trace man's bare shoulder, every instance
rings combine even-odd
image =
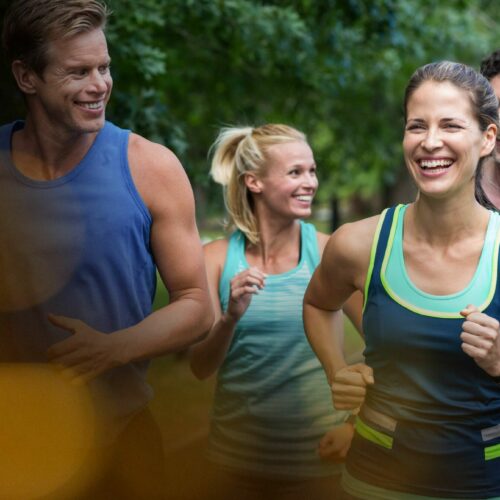
[[[139,135],[132,133],[129,140],[128,155],[129,167],[135,184],[149,209],[154,209],[154,205],[159,201],[157,197],[164,197],[168,196],[177,199],[187,196],[190,200],[192,194],[189,182],[185,171],[175,154],[165,146],[151,141]]]
[[[146,171],[148,175],[168,176],[169,175],[176,176],[181,170],[184,174],[184,170],[175,154],[168,148],[160,144],[151,141],[139,135],[132,133],[130,136],[128,150],[128,156],[131,169],[135,171]]]

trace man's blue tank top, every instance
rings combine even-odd
[[[301,222],[301,246],[300,261],[295,268],[285,273],[267,276],[264,290],[253,296],[249,307],[238,323],[224,362],[219,370],[212,417],[209,452],[210,459],[223,466],[245,473],[290,478],[325,476],[340,472],[339,466],[319,461],[317,447],[322,436],[335,425],[345,420],[345,412],[333,412],[330,389],[321,366],[307,341],[302,323],[302,304],[305,290],[319,261],[319,255],[316,230],[311,224]],[[219,292],[222,309],[227,309],[231,277],[249,267],[245,254],[245,237],[239,230],[230,237],[224,269],[220,281]]]
[[[463,319],[458,312],[469,303],[466,296],[446,297],[460,300],[453,315],[440,302],[443,298],[436,297],[434,310],[429,310],[433,301],[417,303],[401,297],[405,289],[387,278],[386,267],[391,247],[401,247],[401,241],[394,245],[392,239],[402,236],[402,230],[395,232],[400,207],[389,209],[382,215],[374,242],[366,290],[363,323],[366,341],[365,362],[374,369],[375,384],[368,389],[364,407],[356,424],[356,431],[346,465],[349,476],[365,484],[392,491],[439,498],[486,499],[500,496],[500,387],[497,380],[490,376],[462,351],[460,335]],[[480,306],[483,312],[495,318],[500,318],[500,291],[498,286],[499,232],[498,215],[492,213],[482,255],[489,255],[487,259],[480,258],[479,267],[488,269],[486,283],[478,269],[466,293],[487,298]]]
[[[0,316],[0,362],[44,362],[47,347],[67,337],[68,333],[51,325],[46,318],[49,313],[80,319],[101,332],[108,333],[136,324],[150,313],[156,284],[155,266],[150,246],[151,217],[133,184],[127,160],[128,133],[107,122],[80,163],[67,174],[53,181],[38,181],[25,177],[14,165],[11,158],[11,139],[14,131],[23,127],[22,121],[0,127]],[[115,421],[121,417],[125,419],[144,406],[151,397],[151,390],[145,380],[147,361],[113,369],[99,377],[91,386],[101,395],[102,410]]]

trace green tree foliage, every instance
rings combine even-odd
[[[311,139],[322,173],[323,197],[344,197],[357,193],[368,197],[393,182],[401,163],[402,110],[401,101],[405,83],[416,67],[435,59],[460,60],[477,66],[481,58],[495,47],[499,17],[493,0],[453,0],[437,3],[432,0],[155,0],[138,4],[130,0],[110,1],[116,13],[109,25],[115,60],[115,76],[121,93],[112,109],[133,127],[170,145],[179,154],[195,184],[207,185],[207,151],[220,127],[226,125],[283,121],[303,129]]]
[[[355,193],[368,197],[392,183],[401,164],[402,96],[405,83],[415,68],[435,59],[460,60],[476,66],[484,55],[499,46],[497,35],[500,18],[495,0],[341,0],[141,0],[107,0],[113,12],[108,29],[115,89],[109,110],[110,118],[154,140],[168,144],[180,157],[196,186],[208,186],[207,151],[220,126],[275,121],[290,123],[305,131],[311,140],[322,175],[322,197],[345,197]],[[20,100],[2,100],[7,103],[0,112],[7,118],[20,107]],[[12,93],[4,64],[0,91]],[[0,9],[4,9],[6,1],[0,0]]]

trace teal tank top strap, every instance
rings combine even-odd
[[[245,256],[245,236],[240,230],[236,230],[229,237],[227,252],[223,270],[219,284],[219,296],[224,310],[227,305],[229,295],[230,285],[230,281],[234,275],[248,267]],[[313,224],[300,221],[301,235],[301,253],[300,262],[307,264],[308,268],[312,273],[319,263],[320,257],[319,249],[316,230]]]
[[[230,286],[230,282],[233,276],[244,269],[246,267],[244,258],[245,244],[245,236],[240,230],[236,230],[231,234],[229,238],[225,262],[219,283],[219,296],[221,303],[222,309],[225,310],[229,300]]]
[[[300,260],[306,263],[311,272],[316,268],[320,261],[320,257],[318,241],[316,229],[313,224],[300,221],[301,233],[301,256]]]

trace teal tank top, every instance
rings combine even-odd
[[[345,420],[345,412],[334,412],[331,400],[331,392],[323,371],[306,338],[302,320],[302,304],[304,293],[313,272],[319,261],[319,255],[316,232],[313,225],[301,222],[301,250],[299,264],[291,271],[267,277],[265,288],[253,297],[249,307],[238,323],[227,355],[218,375],[212,418],[209,448],[209,458],[220,465],[243,473],[294,478],[332,475],[340,471],[337,465],[320,461],[316,451],[319,441],[326,431]],[[225,265],[220,281],[219,292],[222,309],[227,309],[231,277],[249,267],[245,254],[245,237],[239,230],[230,236]]]

